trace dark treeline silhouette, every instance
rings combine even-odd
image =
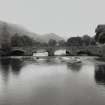
[[[80,36],[74,37],[70,37],[67,41],[67,46],[83,46],[96,45],[96,42],[94,38],[89,36],[90,35],[85,35],[82,37],[78,37]]]
[[[93,37],[91,37],[88,35],[83,35],[83,37],[78,37],[80,36],[74,37],[70,37],[67,41],[67,45],[72,46],[79,46],[84,45],[86,46],[90,45],[103,44],[105,43],[105,25],[101,24],[103,25],[98,25],[95,30],[95,34],[96,33]]]
[[[104,44],[105,42],[105,25],[98,25],[95,31],[96,32],[95,39],[96,41],[102,44]]]

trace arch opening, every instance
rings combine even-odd
[[[0,50],[0,56],[6,55],[6,52]]]
[[[59,49],[61,50],[56,50],[54,53],[54,55],[66,55],[66,50]]]
[[[92,56],[91,52],[87,51],[80,51],[76,53],[78,54],[76,55],[85,55]]]
[[[48,56],[48,52],[45,50],[40,50],[32,52],[33,56]]]
[[[25,55],[25,52],[20,50],[17,50],[13,51],[9,54],[12,56],[21,56]]]

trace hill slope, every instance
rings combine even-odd
[[[16,33],[18,33],[20,35],[26,35],[31,37],[35,40],[39,42],[47,42],[51,39],[53,39],[57,41],[57,42],[61,40],[65,40],[63,38],[53,33],[42,35],[38,35],[40,34],[33,33],[29,31],[23,27],[15,24],[8,23],[0,21],[0,40],[1,38],[4,27],[6,27],[6,29],[9,33],[10,37],[11,37]]]

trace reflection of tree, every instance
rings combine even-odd
[[[67,63],[68,70],[69,69],[75,72],[81,71],[80,70],[82,66],[81,64],[75,63],[73,64]]]
[[[10,63],[10,59],[2,58],[1,57],[0,61],[2,69],[7,71],[8,69],[9,71]]]
[[[5,59],[4,58],[0,59],[1,70],[3,78],[4,81],[7,82],[9,78],[9,74],[12,72],[14,74],[18,75],[21,69],[22,65],[22,61],[18,59],[7,59],[9,58]],[[11,70],[10,71],[10,69],[11,69]]]
[[[51,65],[49,64],[54,65],[58,63],[55,61],[55,57],[48,57],[46,60],[46,64],[48,64]]]
[[[10,62],[10,59],[2,59],[1,57],[0,61],[1,67],[2,72],[1,70],[3,77],[3,79],[6,83],[8,81],[9,75]]]
[[[98,65],[97,67],[96,65],[95,72],[95,79],[96,83],[100,84],[104,84],[105,86],[105,65]]]
[[[19,75],[22,65],[22,60],[18,59],[11,59],[11,62],[12,72],[17,75],[18,73]]]

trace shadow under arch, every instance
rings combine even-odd
[[[15,51],[11,51],[10,54],[12,56],[21,56],[25,55],[25,52],[21,50],[13,50]]]
[[[7,55],[9,55],[5,52],[7,51],[0,50],[0,55],[1,57]]]
[[[95,73],[94,77],[97,84],[102,85],[104,85],[105,87],[105,65],[97,65],[95,68]]]
[[[81,51],[77,52],[77,55],[87,55],[91,56],[92,55],[91,52],[87,51]]]

